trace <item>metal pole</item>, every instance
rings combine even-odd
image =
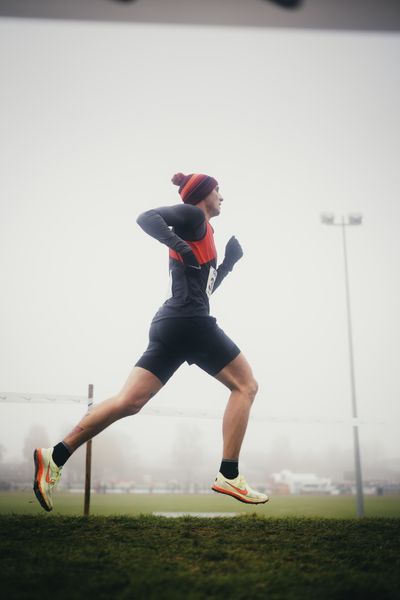
[[[350,298],[347,254],[346,235],[345,231],[346,227],[344,216],[342,218],[343,245],[344,255],[345,277],[346,296],[348,325],[349,355],[350,365],[351,392],[352,404],[353,428],[354,455],[356,483],[357,511],[357,517],[364,517],[364,508],[361,463],[359,444],[358,425],[356,421],[357,417],[356,391],[354,369],[353,343]]]
[[[89,516],[90,506],[91,477],[91,467],[92,445],[92,440],[88,440],[86,444],[86,452],[85,475],[85,481],[84,504],[84,516]],[[93,384],[89,384],[88,389],[88,411],[89,413],[93,405]]]

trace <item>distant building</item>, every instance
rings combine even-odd
[[[332,483],[331,479],[319,477],[312,473],[293,473],[289,470],[282,470],[281,472],[272,474],[271,479],[271,490],[275,493],[306,494],[335,495],[339,493],[337,488]]]

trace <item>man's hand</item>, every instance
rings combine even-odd
[[[241,246],[237,239],[233,235],[228,242],[226,246],[225,252],[225,256],[223,264],[229,271],[231,271],[236,262],[243,256],[243,251]]]
[[[181,254],[185,267],[191,269],[198,270],[202,269],[198,262],[192,250],[191,249],[189,250],[181,253]]]

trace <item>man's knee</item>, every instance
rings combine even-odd
[[[135,415],[140,411],[150,398],[150,395],[134,395],[120,394],[118,399],[122,410],[125,416]]]
[[[259,388],[258,383],[253,377],[249,383],[248,392],[248,393],[252,403],[253,402],[257,393]]]
[[[253,378],[251,378],[246,381],[240,384],[239,383],[238,389],[241,393],[245,394],[250,402],[252,404],[259,389],[257,381]]]
[[[139,367],[134,367],[125,384],[117,396],[120,412],[125,416],[137,414],[143,407],[161,388],[163,384],[156,376],[146,369]]]

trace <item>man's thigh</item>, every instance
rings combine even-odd
[[[163,386],[163,382],[157,376],[147,369],[141,367],[135,366],[132,370],[127,379],[119,394],[125,397],[135,396],[152,398]]]
[[[220,381],[230,389],[238,389],[246,387],[252,382],[254,381],[254,376],[250,364],[242,353],[241,353],[229,363],[220,371],[214,375],[217,380]]]
[[[232,341],[218,325],[215,323],[204,329],[199,335],[199,340],[193,351],[188,357],[187,362],[190,364],[195,364],[210,375],[214,376],[220,372],[236,358],[240,354],[240,350],[236,344]]]
[[[149,336],[149,343],[147,348],[135,365],[136,366],[151,372],[154,375],[165,385],[170,378],[185,360],[178,345],[173,346],[166,344],[163,338],[163,324],[153,323],[150,329]]]

